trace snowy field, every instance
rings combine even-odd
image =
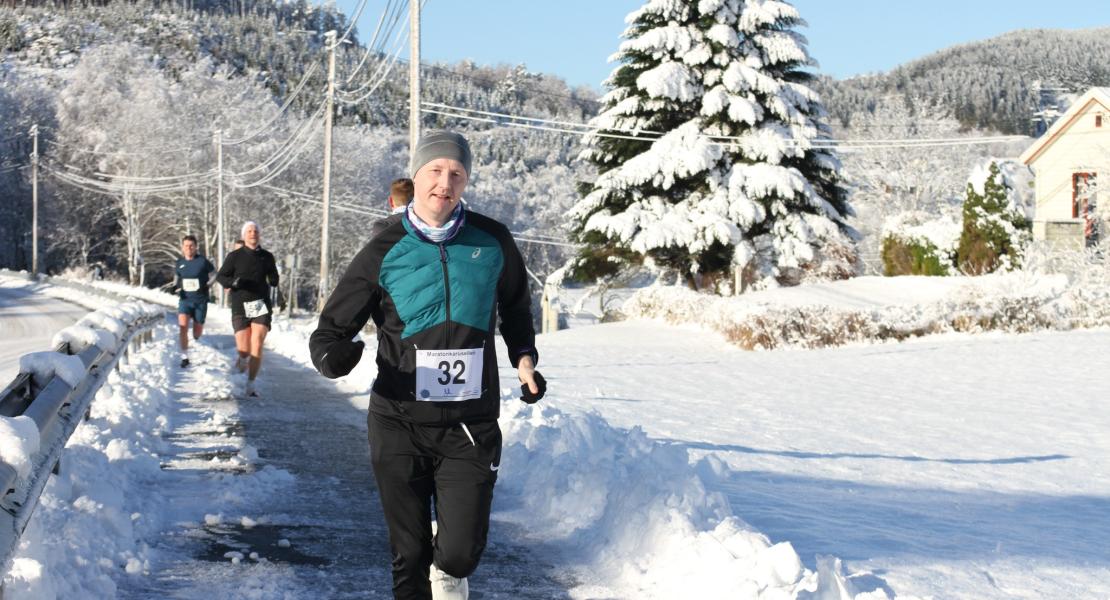
[[[489,552],[473,581],[473,598],[1110,598],[1110,523],[1110,423],[1100,357],[1110,351],[1110,331],[932,336],[912,341],[811,350],[742,351],[708,330],[635,320],[567,330],[539,337],[540,369],[552,384],[548,397],[533,409],[512,398],[512,370],[502,368],[504,451]],[[176,368],[173,329],[169,326],[100,393],[91,419],[76,432],[61,472],[48,486],[13,569],[4,576],[4,598],[128,597],[251,598],[388,597],[388,565],[371,478],[357,466],[365,458],[365,391],[374,372],[370,354],[348,379],[330,383],[309,370],[305,339],[313,323],[279,319],[269,345],[274,351],[262,372],[262,401],[240,402],[233,393],[242,382],[229,375],[230,347],[224,311],[211,310],[211,334],[192,356],[197,367],[183,374]],[[880,291],[813,289],[821,295],[872,298]],[[906,295],[888,288],[883,303],[901,303]],[[930,301],[944,292],[912,291]]]

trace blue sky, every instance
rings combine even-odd
[[[899,0],[794,0],[808,26],[799,30],[810,40],[809,51],[821,63],[820,72],[840,78],[868,72],[883,71],[951,45],[983,39],[1017,29],[1040,28],[1084,28],[1110,25],[1110,12],[1104,0],[954,0],[903,1]],[[560,0],[553,2],[533,0],[427,0],[422,17],[422,60],[452,62],[468,58],[480,64],[526,64],[529,70],[560,75],[572,86],[587,85],[598,89],[613,68],[605,60],[616,51],[626,15],[643,4],[643,0]],[[358,27],[364,40],[372,33],[386,0],[369,0]],[[352,15],[359,0],[338,0],[339,8]]]

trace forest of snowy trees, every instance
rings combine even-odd
[[[877,104],[892,96],[904,102],[913,114],[943,114],[956,120],[963,129],[991,130],[1003,133],[1032,135],[1031,116],[1038,107],[1040,88],[1061,88],[1080,94],[1091,87],[1110,85],[1110,67],[1102,59],[1110,54],[1110,28],[1074,31],[1052,30],[1028,30],[1012,32],[992,39],[952,47],[906,64],[885,73],[840,80],[822,77],[814,85],[840,126],[848,127],[860,116],[873,112]]]
[[[0,10],[0,45],[7,49],[0,70],[0,198],[0,266],[25,269],[30,261],[30,127],[39,126],[42,266],[49,272],[99,266],[107,273],[155,284],[162,283],[181,235],[196,233],[206,254],[216,255],[215,130],[222,130],[222,162],[229,237],[243,220],[254,217],[264,225],[264,244],[278,256],[301,255],[302,300],[314,298],[315,273],[318,268],[322,140],[323,36],[310,33],[346,27],[345,17],[304,3],[258,3],[236,10],[217,10],[214,4],[195,6],[118,3],[59,11],[32,7]],[[477,166],[467,198],[476,209],[508,222],[514,231],[547,239],[564,237],[557,227],[584,170],[574,162],[576,138],[535,130],[525,136],[440,115],[426,115],[425,127],[448,126],[469,132]],[[338,270],[364,241],[367,220],[383,214],[389,181],[404,174],[407,157],[407,68],[395,68],[364,102],[338,102],[332,170],[332,264]],[[424,101],[581,121],[597,107],[593,92],[570,89],[562,80],[504,65],[487,67],[467,64],[426,66],[423,81]],[[370,73],[385,73],[390,62],[377,43],[359,71],[367,46],[341,45],[338,72],[356,92]],[[534,269],[543,274],[565,261],[566,246],[527,242],[521,246]]]

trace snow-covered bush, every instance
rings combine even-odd
[[[955,271],[956,251],[960,234],[960,225],[949,216],[936,217],[921,211],[912,211],[893,216],[885,221],[883,229],[883,240],[881,254],[884,266],[884,274],[888,276],[907,275],[949,275]]]
[[[645,259],[686,274],[688,285],[709,284],[721,289],[736,269],[750,282],[798,283],[808,271],[844,278],[854,272],[856,256],[852,248],[855,232],[844,221],[853,214],[841,183],[839,159],[820,142],[829,137],[823,105],[807,84],[812,75],[802,70],[813,64],[802,37],[792,29],[803,22],[794,6],[775,0],[677,2],[652,0],[626,18],[629,25],[614,60],[621,62],[607,82],[610,91],[603,99],[604,111],[590,123],[600,131],[587,139],[582,156],[599,170],[596,180],[582,187],[583,197],[570,214],[578,238],[588,246],[575,265],[578,275],[598,276],[615,273]],[[821,251],[832,244],[837,251]]]
[[[621,308],[629,318],[655,318],[678,324],[696,323],[720,333],[730,342],[745,349],[756,350],[789,347],[815,348],[881,341],[897,341],[939,333],[999,331],[1021,333],[1039,330],[1066,330],[1110,325],[1110,269],[1093,257],[1069,275],[1039,271],[1013,271],[982,278],[962,278],[944,296],[910,304],[894,304],[868,308],[833,306],[817,301],[793,305],[772,301],[757,302],[744,297],[724,298],[674,286],[654,286],[639,290]],[[852,291],[844,290],[834,295],[853,296]]]
[[[1031,241],[1032,195],[1030,186],[1031,174],[1028,168],[1015,161],[992,161],[987,165],[980,165],[973,171],[969,181],[963,211],[963,227],[958,246],[958,263],[961,271],[975,275],[991,272],[999,268],[1012,268],[1020,260],[1023,248]]]

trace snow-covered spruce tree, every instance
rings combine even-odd
[[[963,209],[963,227],[957,252],[959,269],[968,274],[977,275],[992,272],[1001,267],[1017,267],[1023,251],[1032,238],[1029,205],[1031,194],[1029,183],[1031,176],[1028,168],[1013,161],[1003,161],[1002,166],[996,161],[991,161],[987,167],[979,166],[973,172],[967,187],[967,194]]]
[[[582,198],[571,212],[574,233],[585,246],[573,269],[581,279],[611,275],[643,259],[682,272],[690,285],[726,280],[735,267],[743,270],[745,283],[795,283],[807,273],[831,277],[850,277],[855,267],[854,231],[844,220],[853,214],[840,181],[840,162],[828,148],[814,148],[814,142],[828,137],[824,107],[806,83],[813,77],[802,68],[812,65],[803,37],[791,29],[803,22],[794,6],[778,0],[652,0],[626,18],[625,40],[612,59],[620,62],[608,80],[603,112],[590,122],[600,133],[588,137],[581,157],[598,168],[597,180],[581,185]]]

